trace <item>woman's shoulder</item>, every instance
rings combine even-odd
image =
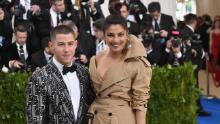
[[[147,57],[141,56],[139,57],[135,57],[128,60],[126,60],[127,65],[132,68],[134,69],[141,68],[141,69],[146,68],[151,68],[151,64],[150,63],[146,58]]]
[[[93,64],[94,66],[94,62],[96,66],[97,64],[103,57],[105,53],[106,52],[101,52],[95,55],[96,56],[91,57],[90,61],[90,65]]]

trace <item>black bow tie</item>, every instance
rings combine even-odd
[[[63,72],[62,70],[64,76],[66,74],[69,72],[74,72],[76,70],[76,66],[73,64],[72,66],[68,67],[63,66]]]

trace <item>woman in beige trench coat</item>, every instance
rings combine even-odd
[[[89,69],[94,88],[96,94],[96,98],[90,107],[89,112],[92,115],[90,119],[90,124],[146,124],[147,101],[149,97],[149,88],[152,72],[149,62],[144,58],[145,54],[145,50],[141,42],[134,36],[128,34],[128,30],[126,22],[121,16],[117,15],[111,15],[106,18],[104,28],[104,32],[105,40],[109,48],[106,50],[95,56],[91,60]]]

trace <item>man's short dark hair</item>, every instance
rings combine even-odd
[[[152,2],[148,5],[148,9],[150,13],[158,11],[159,13],[161,11],[161,7],[159,2]]]
[[[105,20],[106,19],[102,18],[100,19],[99,19],[94,22],[93,23],[93,27],[97,28],[98,30],[102,30],[103,32],[104,22],[105,24]]]
[[[121,13],[120,10],[124,5],[129,12],[129,6],[124,2],[118,1],[114,1],[116,2],[112,2],[109,6],[109,10],[110,14],[120,14]]]
[[[51,42],[52,41],[56,39],[56,35],[59,34],[72,34],[75,38],[75,35],[73,31],[70,27],[64,25],[61,25],[57,26],[51,30],[50,35]]]
[[[116,15],[112,14],[114,15],[109,15],[105,20],[104,26],[103,29],[104,33],[111,25],[118,25],[122,26],[125,30],[128,30],[127,23],[127,21],[120,15]]]
[[[70,27],[72,29],[76,27],[77,27],[75,23],[71,20],[65,20],[62,22],[62,26],[63,25]]]
[[[43,37],[41,41],[41,48],[44,49],[47,47],[48,47],[48,43],[50,42],[50,37],[48,35],[47,37]]]
[[[185,23],[190,25],[191,24],[195,21],[197,21],[197,16],[194,14],[190,13],[186,15],[185,14],[184,19]]]
[[[25,26],[20,24],[19,26],[18,24],[14,30],[15,34],[18,32],[27,32],[27,30]]]
[[[58,2],[63,0],[50,0],[50,4],[53,5],[54,5]]]

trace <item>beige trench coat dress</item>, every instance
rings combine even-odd
[[[141,42],[134,36],[129,36],[129,40],[130,44],[127,51],[125,59],[117,65],[113,65],[106,73],[104,79],[100,76],[96,69],[96,62],[95,57],[91,58],[90,67],[89,69],[94,88],[96,94],[96,98],[90,107],[89,111],[92,115],[89,123],[92,124],[135,124],[135,109],[143,111],[147,111],[147,101],[149,97],[149,93],[150,87],[149,87],[152,74],[151,66],[147,60],[142,57],[146,55],[145,50]],[[105,50],[103,54],[106,52]]]

